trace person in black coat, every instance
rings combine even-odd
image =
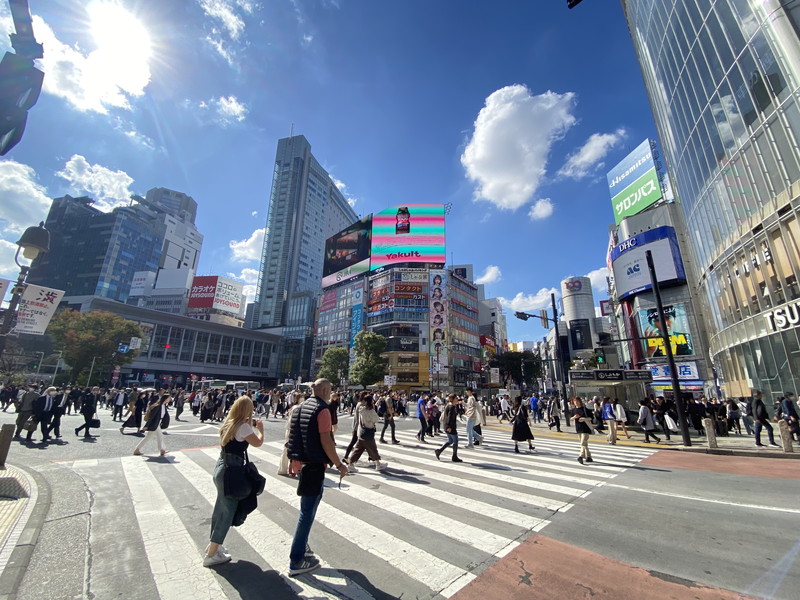
[[[792,438],[797,442],[800,437],[800,417],[796,408],[795,407],[794,394],[791,392],[785,392],[781,404],[782,417],[787,423]]]
[[[50,424],[52,417],[56,391],[56,387],[48,387],[45,391],[43,395],[38,397],[33,404],[33,415],[38,420],[41,430],[43,442],[47,442],[50,438],[49,433]],[[26,441],[31,442],[34,431],[30,430],[27,435]]]
[[[55,432],[55,438],[61,439],[60,430],[61,419],[65,412],[69,402],[69,395],[70,391],[67,389],[58,391],[57,391],[54,399],[51,424],[48,430],[48,436],[51,432]]]
[[[761,434],[762,428],[766,428],[770,445],[775,446],[779,446],[775,442],[773,429],[769,421],[769,415],[763,400],[763,394],[758,390],[754,390],[753,395],[752,406],[753,418],[755,422],[755,444],[758,448],[764,446],[761,442]]]
[[[527,442],[530,450],[535,450],[531,442],[535,438],[528,423],[528,410],[526,405],[522,402],[520,397],[516,397],[514,401],[512,412],[513,416],[511,420],[512,424],[512,439],[515,443],[515,453],[520,453],[518,445],[519,441]]]
[[[82,399],[80,411],[84,418],[84,425],[81,426],[75,429],[76,437],[82,429],[84,431],[84,438],[91,438],[89,423],[94,417],[100,402],[103,398],[99,386],[95,386],[91,389],[91,393],[85,395]]]

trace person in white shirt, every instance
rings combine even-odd
[[[511,408],[508,401],[509,395],[503,395],[500,399],[500,409],[501,413],[498,417],[498,422],[502,422],[503,418],[504,418],[510,421],[510,417],[509,413]]]

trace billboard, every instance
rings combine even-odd
[[[359,284],[353,291],[353,304],[351,310],[351,316],[349,340],[349,360],[351,367],[355,359],[355,349],[354,347],[356,335],[362,330],[363,324],[363,287]]]
[[[447,274],[445,270],[431,270],[429,286],[429,316],[430,336],[429,347],[431,356],[430,361],[432,374],[439,373],[447,373],[447,367],[449,363],[448,350],[448,321],[446,280]]]
[[[54,289],[28,284],[25,288],[17,308],[16,323],[13,331],[18,334],[22,333],[36,335],[43,335],[65,292],[61,290]]]
[[[652,289],[645,253],[650,250],[652,254],[658,282],[662,284],[685,281],[686,277],[674,228],[667,226],[662,226],[639,234],[620,243],[611,251],[612,267],[618,300],[644,291]]]
[[[444,265],[446,261],[445,252],[445,214],[443,205],[433,204],[410,204],[390,208],[373,215],[372,226],[371,271],[394,264],[403,263],[432,264]]]
[[[672,304],[663,307],[667,331],[669,335],[673,356],[689,356],[694,354],[691,334],[684,304]],[[666,357],[657,308],[638,311],[639,326],[642,337],[646,338],[645,343],[645,354],[648,358],[653,357]]]
[[[372,230],[372,216],[370,215],[358,221],[326,240],[324,255],[322,287],[327,287],[365,273],[369,271]]]
[[[613,168],[607,175],[615,221],[617,225],[625,218],[638,213],[650,206],[663,197],[660,181],[652,151],[650,140],[646,139],[622,161]]]
[[[589,319],[576,319],[569,321],[569,326],[572,345],[573,350],[580,350],[591,349],[593,348],[591,332]]]
[[[197,276],[193,278],[186,309],[213,309],[237,315],[242,312],[243,300],[243,283],[217,276]]]

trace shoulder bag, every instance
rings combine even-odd
[[[168,412],[165,412],[164,416],[161,418],[160,425],[160,429],[164,430],[168,428],[170,423],[170,416]]]
[[[265,486],[266,480],[258,471],[255,465],[250,461],[246,449],[245,451],[245,460],[244,464],[228,464],[228,458],[229,454],[223,451],[223,456],[225,464],[224,471],[224,495],[239,500],[246,498],[252,494],[259,495],[263,492]]]

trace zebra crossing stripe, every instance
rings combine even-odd
[[[182,600],[189,597],[195,600],[218,600],[225,595],[213,572],[202,566],[201,554],[173,508],[157,480],[140,457],[125,457],[120,460],[130,490],[134,510],[152,574],[161,600]]]
[[[336,571],[331,570],[325,574],[324,581],[334,587],[335,591],[329,594],[315,586],[307,584],[301,579],[292,579],[282,573],[281,568],[287,564],[292,540],[291,536],[259,511],[254,511],[237,531],[250,546],[277,572],[281,575],[287,585],[301,598],[347,598],[351,600],[374,600],[374,598],[362,588]],[[179,452],[174,455],[173,467],[206,499],[208,506],[212,506],[218,492],[212,478],[213,474],[194,462],[188,454]],[[325,561],[319,560],[324,567],[329,568]],[[323,580],[318,572],[314,579]]]
[[[404,501],[392,496],[378,493],[364,487],[360,487],[357,493],[357,498],[369,504],[375,505],[395,514],[408,514],[413,511],[415,523],[439,534],[461,542],[485,552],[491,556],[510,546],[515,548],[519,543],[512,540],[452,518],[429,510],[421,506]],[[278,466],[280,458],[260,450],[252,453],[274,467]]]
[[[581,496],[587,489],[553,484],[542,481],[507,475],[495,472],[489,473],[482,471],[478,476],[491,479],[501,483],[527,487],[532,489],[565,495],[570,497]],[[428,459],[427,456],[433,455],[434,448],[431,446],[430,450],[413,448],[408,448],[408,452],[413,453],[413,460],[428,465],[439,465],[443,464],[434,457]],[[380,450],[382,454],[399,457],[405,455],[406,448],[401,451],[395,450],[396,446]],[[534,471],[529,469],[528,474],[535,476],[539,475]],[[488,462],[494,462],[493,456]],[[464,462],[465,467],[470,463]],[[596,485],[593,481],[592,486]]]
[[[454,581],[461,579],[464,586],[476,577],[468,572],[412,545],[369,523],[335,509],[325,502],[320,502],[315,521],[388,563],[391,567],[400,571],[431,589],[437,592],[451,585]],[[271,480],[270,493],[286,503],[297,506],[296,487],[276,478]],[[252,448],[247,451],[253,456],[260,456],[267,453],[259,449]],[[205,450],[206,454],[216,458],[219,451]],[[409,556],[414,556],[417,560],[409,561]]]
[[[467,510],[475,512],[478,519],[488,516],[495,520],[500,521],[526,529],[531,529],[538,531],[547,525],[549,521],[534,517],[523,512],[517,512],[473,499],[469,499],[464,496],[436,488],[428,485],[424,491],[424,497],[444,503],[451,506],[458,506],[460,510]],[[381,478],[381,485],[393,487],[408,492],[418,493],[419,485],[400,479],[392,477]],[[372,480],[360,480],[355,477],[351,479],[350,484],[360,486],[372,484]],[[264,445],[275,449],[282,450],[283,442],[269,442]]]

